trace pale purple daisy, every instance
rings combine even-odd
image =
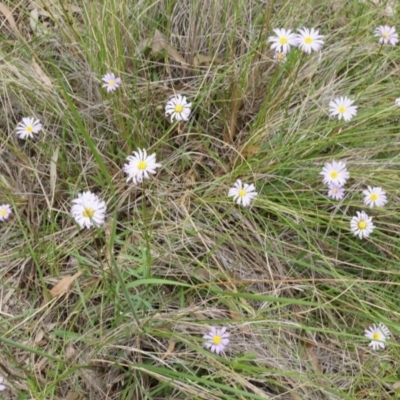
[[[212,352],[219,354],[225,350],[225,348],[229,343],[229,338],[230,334],[226,331],[226,327],[218,328],[212,327],[207,335],[202,336],[206,341],[203,345]]]
[[[8,219],[12,213],[12,210],[10,205],[8,204],[3,204],[1,205],[0,206],[0,221],[2,222]]]
[[[1,374],[0,377],[0,391],[4,391],[6,388],[5,384],[4,386],[3,384],[4,378]]]
[[[394,47],[398,42],[398,35],[396,31],[395,27],[390,27],[386,25],[382,26],[380,26],[376,28],[374,32],[374,36],[379,37],[379,43],[382,44],[390,44]]]
[[[106,88],[107,92],[111,92],[116,90],[120,85],[122,81],[121,82],[121,78],[117,77],[116,77],[114,73],[107,73],[103,76],[102,81],[105,83],[101,86],[104,88]]]
[[[330,183],[329,186],[328,197],[329,197],[335,200],[339,200],[343,199],[345,191],[344,188],[336,184],[332,183]]]

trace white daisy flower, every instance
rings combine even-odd
[[[43,126],[42,125],[39,120],[35,120],[35,118],[31,117],[27,117],[22,119],[17,125],[16,130],[16,134],[20,139],[33,138],[33,136],[41,131]]]
[[[6,388],[6,387],[4,384],[3,386],[4,378],[1,374],[0,376],[0,391],[4,391]]]
[[[350,222],[350,227],[353,234],[361,239],[366,238],[372,233],[375,228],[375,227],[372,221],[372,217],[369,217],[364,211],[358,212],[357,210],[357,216],[352,217],[351,221]]]
[[[128,156],[127,159],[128,163],[124,164],[123,168],[124,172],[128,175],[127,181],[128,183],[131,179],[134,185],[140,183],[145,179],[149,179],[149,174],[155,174],[157,168],[161,167],[162,164],[156,163],[156,154],[148,155],[147,154],[146,150],[137,149],[139,150],[132,153],[135,156]]]
[[[345,162],[340,161],[336,162],[334,159],[331,163],[325,163],[323,169],[320,173],[323,177],[323,184],[334,184],[340,187],[342,187],[350,176],[349,172],[347,170]]]
[[[390,338],[391,335],[389,330],[384,324],[380,323],[378,325],[374,324],[367,329],[365,329],[365,335],[368,339],[372,339],[368,346],[371,346],[373,350],[376,350],[380,348],[384,349],[385,347],[385,341]]]
[[[339,200],[343,199],[345,192],[344,188],[336,184],[332,183],[330,183],[329,186],[328,197],[329,197],[335,200]]]
[[[276,51],[274,55],[274,58],[277,62],[282,63],[286,61],[287,57],[286,53],[282,52]]]
[[[390,44],[394,47],[398,42],[398,35],[396,31],[395,27],[390,27],[386,25],[382,26],[380,26],[374,30],[374,36],[379,37],[379,43],[382,44]]]
[[[93,226],[98,227],[104,224],[106,209],[106,203],[93,193],[89,191],[79,194],[77,198],[72,201],[73,204],[71,210],[71,214],[80,227],[89,229]]]
[[[397,98],[395,101],[395,105],[398,107],[400,107],[400,98]]]
[[[274,29],[273,31],[275,32],[276,36],[272,36],[268,38],[268,42],[272,42],[271,48],[277,52],[288,53],[290,49],[290,46],[296,46],[296,34],[292,33],[291,34],[291,30],[279,29]]]
[[[230,334],[227,332],[225,327],[219,328],[212,327],[209,333],[203,336],[206,341],[203,345],[212,352],[219,354],[223,352],[225,348],[229,343],[229,338]]]
[[[10,205],[8,204],[3,204],[1,205],[0,206],[0,221],[2,222],[8,219],[12,213],[12,210]]]
[[[167,103],[165,109],[165,116],[171,115],[171,123],[174,119],[177,121],[188,121],[191,111],[191,103],[188,103],[186,97],[178,94],[170,99]]]
[[[388,200],[387,199],[386,192],[380,187],[374,187],[368,186],[368,190],[363,190],[364,198],[364,203],[372,208],[372,207],[376,206],[378,207],[382,207],[386,204]]]
[[[122,81],[121,82],[121,78],[117,77],[116,77],[114,73],[107,73],[103,76],[102,80],[104,83],[102,86],[104,89],[105,87],[108,93],[116,90],[120,85]]]
[[[300,33],[296,35],[296,45],[304,52],[309,54],[313,51],[319,51],[322,47],[324,43],[323,39],[324,37],[323,35],[319,35],[319,30],[303,28],[298,30]]]
[[[235,183],[233,187],[229,189],[228,196],[229,197],[233,197],[233,199],[238,203],[236,204],[241,204],[245,207],[249,205],[253,198],[255,198],[257,195],[254,184],[242,184],[241,180],[239,178]]]
[[[342,118],[346,121],[351,120],[357,113],[357,106],[352,106],[354,101],[346,97],[339,97],[329,102],[330,112],[330,116],[332,117],[337,115],[339,120]]]

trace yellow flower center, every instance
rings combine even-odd
[[[386,39],[389,37],[389,33],[383,33],[382,36],[385,40]]]
[[[183,106],[181,104],[177,104],[176,106],[175,104],[174,111],[177,113],[181,113],[183,110]]]
[[[338,108],[338,112],[342,114],[346,112],[346,107],[342,106],[341,106],[339,107]]]
[[[313,42],[313,38],[309,36],[304,38],[304,42],[307,44],[311,44]]]
[[[5,209],[1,209],[0,212],[0,216],[3,217],[7,215],[7,210]]]
[[[338,192],[338,190],[339,189],[336,188],[332,189],[332,193],[335,194],[339,193]]]
[[[94,214],[94,210],[91,208],[85,208],[83,212],[83,216],[86,218],[92,218]]]
[[[331,171],[330,176],[332,179],[336,179],[338,176],[338,172],[336,171]]]
[[[366,228],[367,227],[367,223],[364,221],[360,221],[358,224],[358,228],[362,230]]]
[[[280,37],[279,39],[279,43],[282,44],[286,44],[288,41],[289,40],[285,37]]]
[[[372,336],[374,340],[380,340],[381,338],[381,334],[378,332],[374,332]]]
[[[213,338],[213,343],[216,345],[220,344],[221,340],[222,340],[221,336],[217,335],[216,334]]]
[[[378,195],[376,193],[372,193],[370,196],[370,198],[373,202],[374,201],[378,200]]]
[[[145,170],[147,167],[147,162],[143,161],[140,161],[137,166],[139,170]]]
[[[241,189],[238,191],[238,195],[241,197],[242,197],[246,196],[247,192],[245,191],[247,190]]]
[[[278,53],[276,56],[276,57],[279,61],[283,61],[285,58],[285,54],[283,53]]]
[[[32,125],[28,125],[27,127],[26,125],[26,130],[29,134],[30,133],[33,131],[33,126]]]
[[[114,80],[110,80],[109,82],[109,86],[113,87],[114,85],[115,87],[115,81]]]

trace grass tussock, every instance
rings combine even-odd
[[[396,25],[400,9],[393,1],[263,1],[253,0],[185,1],[5,1],[1,2],[0,97],[0,204],[11,204],[14,215],[1,224],[0,263],[0,371],[7,389],[0,394],[6,399],[278,399],[287,400],[392,399],[399,395],[399,265],[400,249],[398,190],[400,141],[398,137],[399,110],[395,105],[400,59],[399,47],[379,46],[373,32],[378,25]],[[267,40],[274,28],[296,28],[315,26],[326,39],[321,53],[304,54],[295,49],[283,64],[276,63]],[[89,189],[108,204],[104,227],[82,231],[70,215],[72,200]],[[141,185],[128,184],[122,169],[127,155],[141,147],[156,155],[163,168]],[[330,201],[318,175],[324,164],[332,160],[345,160],[350,173],[344,201]],[[171,124],[164,114],[165,103],[173,94],[184,94],[193,105],[190,121]],[[329,117],[329,101],[338,96],[350,96],[358,107],[358,114],[348,123]],[[256,185],[258,196],[249,208],[237,206],[226,194],[237,179]],[[231,340],[222,356],[205,349],[202,336],[213,326],[226,326]],[[393,336],[384,350],[371,351],[363,329],[380,321],[389,328]],[[360,240],[350,233],[350,219],[361,209],[373,217],[376,228],[368,239]],[[390,201],[384,208],[366,209],[361,191],[368,185],[383,187]],[[45,128],[30,141],[16,138],[15,126],[28,115],[40,120]],[[109,94],[102,87],[101,77],[109,71],[122,79],[121,87]]]

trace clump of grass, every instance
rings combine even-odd
[[[1,112],[0,204],[11,204],[14,216],[1,224],[0,367],[8,398],[207,399],[390,399],[397,395],[398,265],[399,256],[398,159],[396,88],[398,47],[380,47],[372,33],[378,24],[396,24],[396,19],[382,16],[385,6],[359,2],[301,1],[295,2],[227,1],[145,2],[37,2],[33,5],[7,2],[19,32],[2,29]],[[266,41],[275,27],[295,28],[316,26],[326,38],[322,53],[306,55],[295,49],[283,64],[276,63]],[[349,224],[356,212],[364,209],[362,190],[368,185],[385,188],[389,201],[385,208],[369,210],[377,227],[366,241],[352,236]],[[94,192],[107,203],[105,226],[81,231],[70,215],[71,201],[84,191]],[[137,185],[128,184],[122,168],[127,156],[136,149],[148,149],[162,165],[157,174]],[[345,160],[350,173],[344,201],[330,201],[318,172],[330,160]],[[193,105],[189,121],[172,123],[164,114],[165,103],[174,94],[183,94]],[[363,336],[365,327],[382,321],[394,336],[383,351],[372,352]],[[329,102],[340,95],[353,98],[359,110],[356,116],[346,123],[329,117]],[[226,195],[236,180],[255,184],[258,194],[249,207],[240,207]],[[206,350],[202,336],[212,328],[225,326],[231,339],[222,356]],[[21,141],[15,135],[16,124],[26,115],[40,120],[44,128],[33,140]],[[118,89],[107,94],[100,79],[109,71],[123,81]]]

